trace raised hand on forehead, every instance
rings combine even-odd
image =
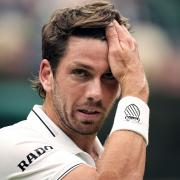
[[[111,70],[114,76],[120,84],[121,88],[122,97],[130,95],[131,96],[136,96],[140,98],[146,102],[148,98],[148,86],[144,71],[143,66],[140,60],[139,55],[138,46],[136,41],[128,31],[124,25],[121,25],[115,20],[107,27],[106,32],[106,36],[108,44],[109,51],[108,54],[108,59]]]

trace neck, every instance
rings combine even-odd
[[[95,142],[96,136],[83,135],[82,137],[82,135],[78,137],[77,136],[73,139],[74,138],[71,138],[76,144],[79,148],[91,155],[91,157],[94,159],[95,163],[98,158],[99,158],[99,154],[96,147]]]
[[[69,131],[69,129],[67,132],[65,128],[61,128],[66,134],[67,135],[72,139],[79,148],[88,153],[91,154],[93,150],[95,144],[96,134],[94,135],[95,134],[91,135],[82,135],[72,130]]]
[[[96,163],[96,159],[97,161],[99,155],[97,151],[95,143],[96,135],[81,135],[76,132],[71,131],[70,133],[69,131],[67,132],[63,130],[65,129],[61,128],[65,133],[65,134],[69,136],[79,148],[91,155],[91,156],[94,160]]]

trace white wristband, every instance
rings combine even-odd
[[[148,145],[148,141],[149,123],[149,108],[145,102],[138,98],[136,97],[128,96],[123,98],[119,101],[115,117],[113,126],[111,132],[111,133],[117,130],[128,130],[133,131],[141,135],[145,140],[147,145]]]

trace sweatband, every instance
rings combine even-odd
[[[149,108],[147,104],[139,98],[130,96],[126,96],[119,101],[116,112],[114,122],[112,128],[111,133],[117,130],[129,130],[137,133],[141,135],[145,140],[147,145],[148,145],[148,141],[149,123]]]

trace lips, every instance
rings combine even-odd
[[[79,111],[79,112],[87,114],[95,114],[99,113],[99,112],[95,110],[91,110],[81,109],[77,111]]]
[[[101,115],[100,111],[99,111],[95,109],[78,109],[77,111],[77,115],[80,119],[87,120],[94,120],[99,119],[100,113]]]

